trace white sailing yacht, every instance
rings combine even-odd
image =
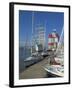
[[[59,43],[58,41],[58,46],[56,52],[56,54],[55,61],[61,64],[62,65],[64,65],[64,28],[63,26],[62,32],[60,36]]]
[[[31,47],[31,56],[27,58],[24,60],[24,64],[26,67],[31,65],[43,59],[43,58],[38,52],[38,45],[35,43],[34,49],[35,47],[35,52],[33,52],[32,44]],[[34,12],[32,12],[32,40],[33,38],[33,31],[34,19]]]
[[[57,49],[55,53],[56,57],[54,57],[54,60],[58,63],[60,63],[60,65],[56,65],[58,64],[54,65],[47,64],[43,67],[48,73],[48,74],[56,76],[63,77],[64,75],[64,28],[63,28],[61,33],[60,38],[59,40]],[[50,58],[50,60],[51,60],[51,59]]]

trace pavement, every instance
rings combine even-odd
[[[27,79],[40,78],[46,78],[47,77],[47,73],[44,69],[43,66],[46,64],[48,64],[48,57],[46,57],[46,58],[39,62],[29,67],[21,73],[19,75],[19,79]]]

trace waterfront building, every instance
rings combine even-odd
[[[42,25],[37,25],[35,28],[34,32],[34,36],[33,41],[35,42],[32,42],[36,45],[37,43],[38,47],[39,52],[40,50],[44,50],[45,46],[45,27]]]
[[[48,49],[51,50],[56,50],[58,45],[59,37],[59,36],[54,28],[53,32],[48,35]]]

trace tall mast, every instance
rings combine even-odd
[[[57,54],[59,47],[60,49],[59,45],[60,46],[62,42],[63,37],[62,39],[64,32],[64,27],[63,25],[62,31],[60,37],[58,44],[58,46],[56,52]]]
[[[32,37],[33,35],[33,31],[34,19],[34,12],[32,12]],[[32,38],[33,40],[33,37]]]
[[[45,23],[44,28],[45,28],[44,32],[45,30],[44,35],[44,47],[46,50],[46,45],[45,47],[46,43],[46,22],[45,20]]]
[[[32,42],[31,49],[31,53],[32,55],[32,51],[33,41],[33,33],[34,21],[34,12],[32,12]]]

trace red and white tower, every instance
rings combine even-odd
[[[55,28],[52,33],[48,35],[48,50],[56,50],[58,43],[59,39],[59,35],[57,34]]]

